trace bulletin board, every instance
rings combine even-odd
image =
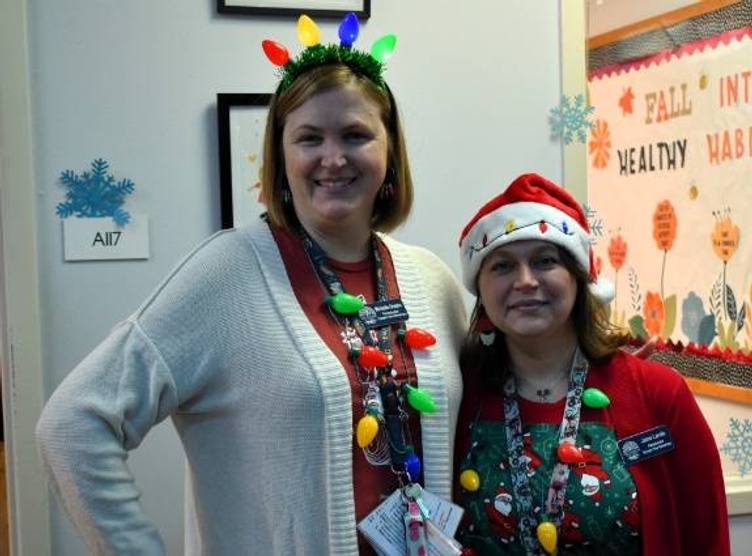
[[[637,343],[650,337],[659,339],[654,357],[680,370],[696,393],[717,440],[727,478],[749,478],[752,474],[752,217],[752,89],[752,17],[729,29],[704,28],[710,32],[679,45],[666,26],[658,31],[672,42],[668,49],[588,68],[588,101],[594,108],[587,144],[588,209],[600,235],[594,249],[600,272],[616,284],[616,296],[611,305],[612,319],[635,337]],[[695,33],[702,25],[683,26]]]

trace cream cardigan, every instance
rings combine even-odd
[[[292,555],[357,555],[352,482],[352,423],[350,389],[347,377],[336,356],[323,343],[296,301],[277,247],[266,224],[258,223],[242,229],[218,232],[190,253],[132,316],[114,328],[110,335],[70,373],[49,399],[37,427],[37,439],[51,486],[92,552],[98,555],[162,555],[166,552],[159,534],[143,512],[136,484],[126,464],[127,452],[139,445],[152,426],[171,416],[187,455],[186,554],[191,556]],[[461,393],[458,351],[466,326],[465,308],[459,285],[447,266],[427,250],[384,238],[394,263],[402,299],[410,315],[409,325],[428,329],[438,337],[437,346],[414,354],[420,386],[433,394],[438,412],[421,418],[425,488],[450,499],[454,430]]]

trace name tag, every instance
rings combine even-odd
[[[662,454],[670,451],[674,449],[674,443],[669,429],[665,424],[625,438],[618,441],[618,445],[621,456],[625,464],[630,465]]]
[[[358,316],[363,324],[368,328],[377,328],[401,322],[407,321],[409,316],[407,311],[400,299],[390,299],[376,302],[365,306],[358,312]]]
[[[397,489],[383,502],[357,525],[357,528],[374,548],[379,556],[403,556],[407,553],[406,531],[403,519],[405,508],[405,500],[401,490]],[[421,498],[432,518],[425,520],[425,530],[428,547],[426,554],[430,556],[461,556],[462,548],[454,537],[464,512],[463,508],[423,489]]]

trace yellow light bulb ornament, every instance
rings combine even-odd
[[[302,45],[309,47],[319,44],[320,40],[320,31],[316,23],[308,15],[301,15],[298,21],[297,30],[299,40]]]
[[[356,439],[359,447],[364,448],[370,444],[373,441],[377,434],[379,429],[379,423],[377,418],[371,413],[367,413],[364,417],[362,417],[358,423],[356,431]]]
[[[476,470],[470,469],[465,469],[460,475],[460,483],[463,488],[469,492],[473,492],[477,491],[480,487],[480,477]]]
[[[549,554],[553,554],[557,548],[558,534],[555,524],[549,521],[544,521],[538,525],[536,531],[538,540],[545,551]]]

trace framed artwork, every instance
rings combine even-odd
[[[217,0],[217,13],[244,15],[295,16],[306,14],[312,17],[327,18],[327,17],[338,18],[350,12],[354,13],[361,19],[368,19],[370,15],[370,0]]]
[[[256,219],[266,209],[259,199],[263,141],[268,107],[272,94],[220,93],[217,96],[217,116],[219,159],[219,172],[221,223],[222,228],[239,227]]]

